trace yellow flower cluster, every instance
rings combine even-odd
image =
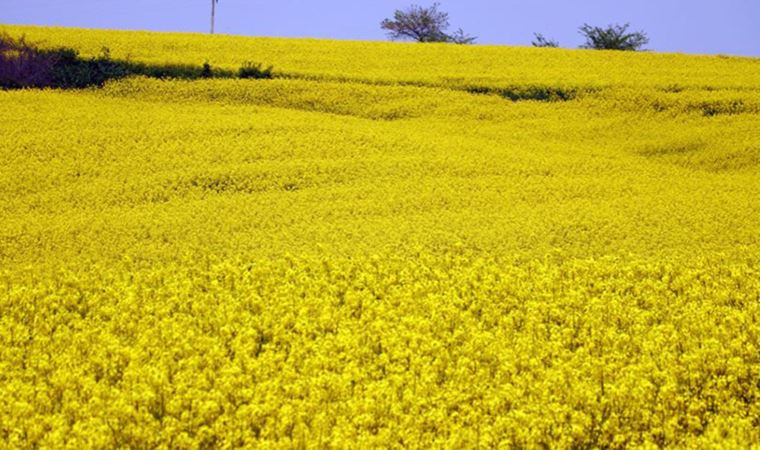
[[[760,444],[760,62],[756,59],[469,46],[417,45],[162,34],[8,26],[5,30],[51,46],[72,46],[91,56],[107,45],[114,57],[152,63],[211,64],[232,69],[247,59],[274,65],[281,77],[273,80],[218,79],[185,81],[133,78],[110,82],[103,89],[0,92],[0,392],[0,448],[292,448],[439,447],[568,448],[749,447]]]
[[[760,403],[758,353],[760,276],[746,264],[697,260],[687,269],[665,264],[637,264],[613,260],[524,263],[453,250],[445,254],[420,253],[416,257],[284,258],[272,263],[240,259],[194,259],[146,269],[132,262],[115,267],[91,266],[73,271],[17,271],[0,275],[2,394],[0,432],[8,445],[59,448],[233,448],[252,445],[362,447],[580,446],[619,447],[641,445],[742,444],[757,440]]]

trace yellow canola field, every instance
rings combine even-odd
[[[527,84],[557,87],[591,88],[612,86],[690,88],[720,88],[753,89],[760,88],[760,59],[721,55],[709,56],[678,55],[647,52],[633,54],[610,51],[598,52],[561,49],[542,49],[482,45],[472,46],[454,46],[443,44],[419,46],[414,44],[307,39],[255,38],[238,36],[103,30],[5,25],[2,29],[14,35],[24,35],[34,42],[53,47],[63,44],[76,48],[85,56],[98,56],[106,47],[114,58],[156,64],[190,64],[198,66],[207,61],[214,67],[236,70],[246,61],[273,65],[276,73],[323,79],[405,82],[415,84],[433,84],[464,87],[501,87]]]
[[[114,57],[152,63],[202,64],[234,69],[247,59],[275,65],[275,80],[222,79],[179,81],[133,78],[110,82],[103,89],[0,92],[0,439],[0,448],[429,448],[568,448],[749,447],[760,445],[760,62],[756,59],[558,50],[252,38],[5,26],[3,30],[54,46],[72,46],[91,56],[107,45]],[[568,101],[515,101],[499,96],[536,91],[574,92]]]

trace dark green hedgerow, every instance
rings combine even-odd
[[[237,73],[232,71],[212,67],[207,61],[200,66],[175,64],[152,64],[115,60],[111,58],[109,50],[104,47],[100,56],[91,58],[82,58],[76,50],[68,48],[44,49],[30,43],[23,37],[17,39],[5,34],[0,34],[0,89],[45,88],[55,88],[72,89],[103,85],[106,81],[133,75],[140,75],[155,78],[191,79],[210,78],[273,78],[273,68],[251,63],[244,64]]]

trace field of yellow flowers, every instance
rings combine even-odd
[[[247,60],[275,65],[274,80],[213,79],[188,81],[128,77],[91,90],[0,90],[0,448],[490,448],[747,448],[760,445],[760,59],[645,53],[257,38],[4,26],[0,30],[46,45],[72,47],[91,57],[108,47],[112,57],[150,64],[203,64],[233,71]]]

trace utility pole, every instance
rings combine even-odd
[[[215,12],[215,6],[218,1],[219,0],[211,0],[211,26],[210,33],[214,35],[214,30]]]

